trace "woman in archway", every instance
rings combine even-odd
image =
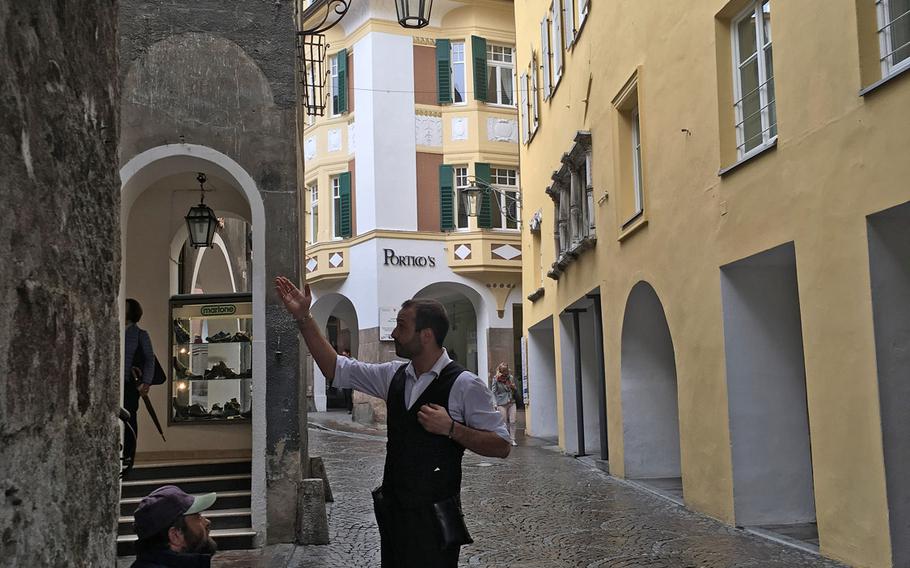
[[[491,389],[494,394],[497,409],[501,414],[506,425],[510,436],[512,446],[517,446],[515,439],[516,405],[515,400],[515,394],[516,388],[509,367],[505,362],[501,362],[497,368],[497,371],[492,382]]]

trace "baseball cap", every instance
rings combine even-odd
[[[172,526],[178,517],[195,514],[208,509],[213,505],[216,499],[216,493],[211,493],[195,496],[187,494],[178,487],[173,485],[166,485],[157,489],[142,499],[134,514],[134,527],[138,538],[143,539],[154,535]]]

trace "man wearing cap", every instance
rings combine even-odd
[[[214,504],[216,497],[215,492],[193,497],[173,485],[167,485],[157,489],[143,499],[134,513],[134,525],[138,540],[136,544],[137,559],[130,568],[210,568],[211,558],[217,548],[209,533],[210,521],[200,514]]]

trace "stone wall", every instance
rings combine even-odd
[[[0,563],[4,566],[113,566],[118,485],[119,332],[117,302],[120,277],[119,182],[117,171],[118,102],[116,1],[76,0],[65,2],[31,2],[0,0],[0,175],[0,292],[0,458]]]

